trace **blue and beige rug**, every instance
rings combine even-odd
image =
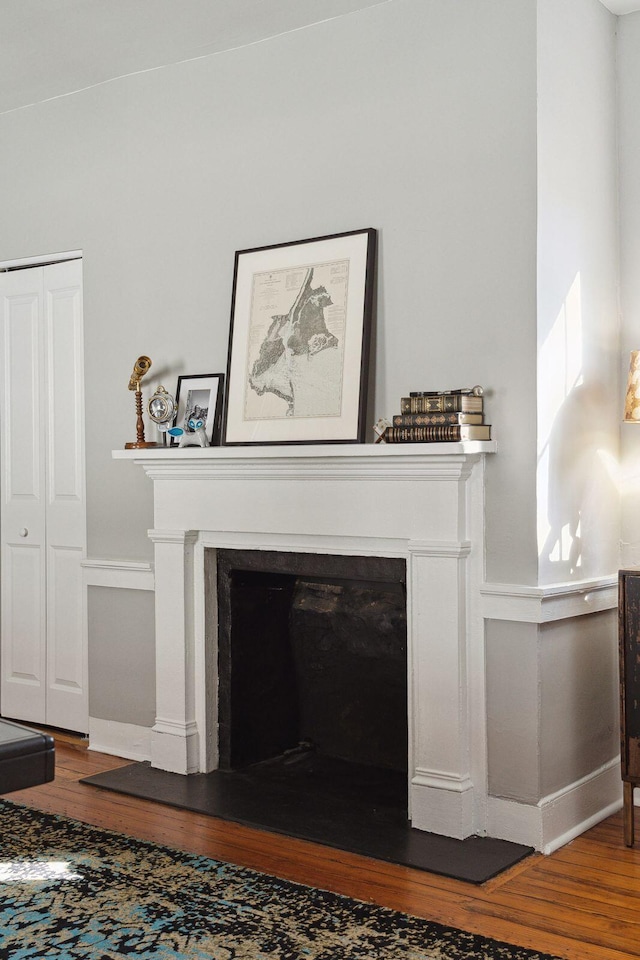
[[[7,801],[0,802],[0,960],[109,960],[123,957],[144,960],[414,960],[554,960],[545,954],[526,950],[326,892],[267,876],[247,869],[143,842],[61,817],[44,814]]]

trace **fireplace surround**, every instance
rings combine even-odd
[[[137,461],[154,484],[154,528],[149,534],[154,543],[156,615],[156,719],[151,738],[152,766],[182,774],[215,769],[224,759],[224,727],[220,738],[218,647],[218,554],[226,550],[295,555],[378,558],[401,561],[406,569],[407,679],[407,758],[408,812],[413,827],[461,839],[486,832],[486,717],[484,693],[484,636],[480,602],[484,549],[484,460],[495,448],[494,442],[395,446],[372,445],[156,449],[114,452],[115,457]]]

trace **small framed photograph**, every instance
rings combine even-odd
[[[222,442],[226,445],[313,443],[364,443],[369,347],[373,302],[376,231],[371,228],[334,235],[236,252]]]
[[[183,440],[182,445],[189,445],[188,440],[189,435],[193,435],[193,445],[200,445],[195,432],[199,424],[204,424],[204,428],[209,445],[218,445],[220,441],[220,433],[223,395],[224,373],[181,376],[178,379],[176,395],[177,411],[174,427],[181,428],[188,439],[186,444]],[[177,446],[180,441],[172,435],[171,446]]]

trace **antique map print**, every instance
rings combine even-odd
[[[252,283],[247,365],[248,374],[244,402],[244,419],[249,420],[286,418],[340,417],[342,412],[342,395],[345,329],[349,275],[349,259],[254,273]]]

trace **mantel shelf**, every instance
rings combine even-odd
[[[163,447],[113,451],[113,459],[128,460],[140,465],[151,479],[199,479],[203,478],[266,479],[409,479],[426,478],[458,480],[472,469],[473,464],[485,454],[495,453],[497,448],[494,440],[421,444],[287,445],[236,447],[209,447],[167,448]]]
[[[203,448],[196,446],[182,448],[157,446],[142,449],[112,450],[112,458],[138,461],[165,460],[173,463],[185,460],[230,460],[313,459],[341,459],[382,458],[421,459],[425,457],[460,456],[496,453],[497,441],[465,441],[459,442],[401,444],[320,444],[247,446],[215,446]]]

